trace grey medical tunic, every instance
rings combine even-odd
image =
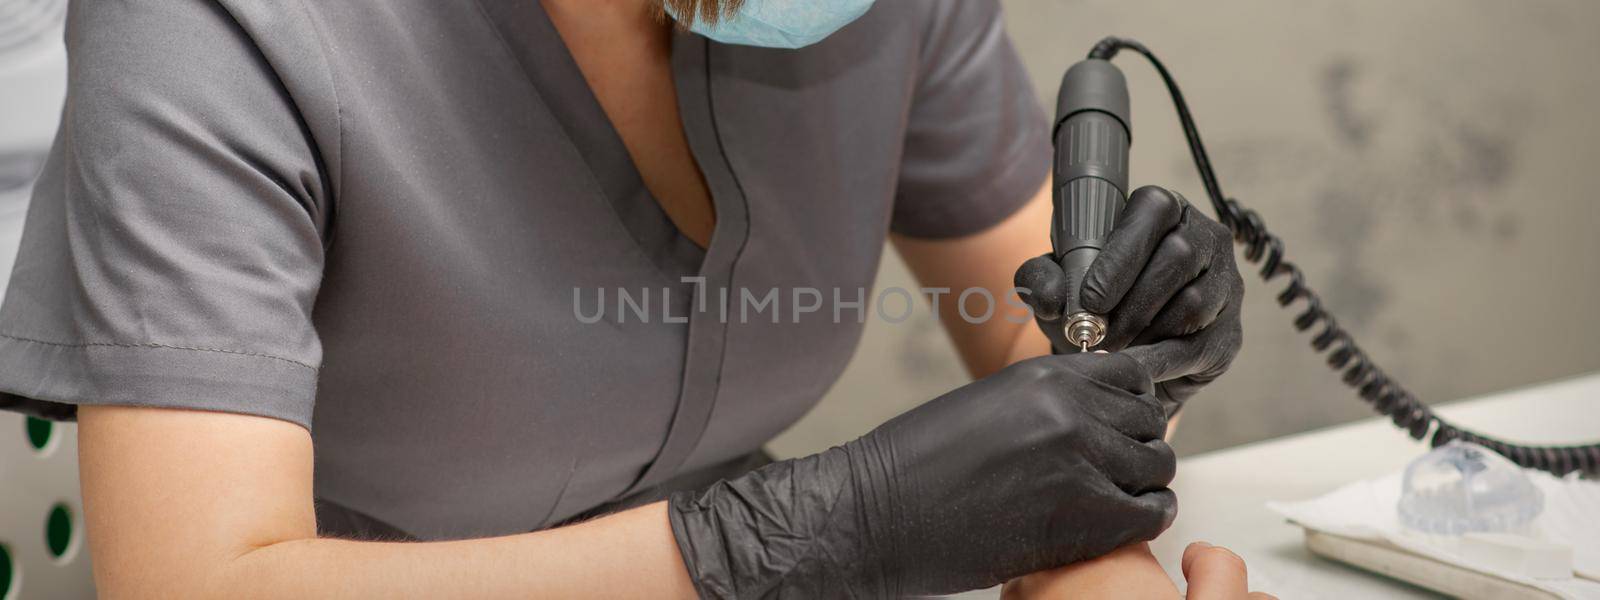
[[[276,418],[313,428],[317,498],[428,540],[536,530],[683,475],[747,456],[811,408],[843,369],[871,312],[845,306],[835,323],[831,289],[849,303],[870,292],[887,232],[923,237],[959,237],[995,224],[1026,201],[1048,173],[1047,125],[1003,27],[996,0],[881,0],[865,17],[820,44],[797,52],[722,45],[686,33],[674,37],[672,64],[686,136],[711,191],[719,223],[704,251],[680,235],[644,187],[624,147],[536,0],[97,0],[72,3],[69,18],[70,90],[58,139],[38,185],[0,321],[0,405],[66,419],[78,404],[134,405],[223,411]],[[761,295],[778,288],[781,310],[738,319],[739,289]],[[824,308],[792,318],[791,289],[821,289]],[[649,301],[646,320],[617,301],[618,288]],[[586,323],[603,288],[608,306],[599,322]]]

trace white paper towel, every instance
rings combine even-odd
[[[1456,550],[1454,539],[1424,534],[1405,529],[1399,522],[1396,507],[1401,491],[1401,473],[1348,485],[1316,499],[1297,502],[1269,502],[1268,507],[1299,525],[1314,530],[1358,539],[1383,540],[1409,551],[1443,562],[1543,589],[1567,598],[1582,599],[1600,599],[1600,482],[1582,481],[1575,478],[1560,479],[1541,472],[1529,472],[1529,477],[1545,495],[1545,510],[1534,522],[1529,533],[1538,538],[1573,546],[1575,577],[1561,580],[1535,579],[1498,571],[1465,561]]]

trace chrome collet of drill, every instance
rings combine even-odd
[[[1103,317],[1086,312],[1079,312],[1069,316],[1064,327],[1067,338],[1074,344],[1080,347],[1080,352],[1087,352],[1090,347],[1096,346],[1102,342],[1105,336],[1107,328],[1107,323]]]

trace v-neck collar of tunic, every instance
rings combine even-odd
[[[701,248],[678,231],[645,184],[620,135],[588,85],[581,70],[539,0],[483,0],[494,26],[499,28],[545,106],[565,132],[571,146],[578,152],[600,190],[633,240],[662,273],[673,282],[697,274],[709,250]],[[675,34],[672,65],[674,81],[681,83],[680,73],[685,69],[704,68],[703,64],[685,64],[677,60],[683,35]]]
[[[701,278],[685,311],[689,313],[687,343],[677,409],[659,454],[624,495],[659,484],[677,473],[705,432],[717,396],[728,329],[726,307],[735,269],[749,236],[748,204],[720,137],[713,104],[712,43],[704,37],[684,32],[674,32],[671,62],[683,127],[688,143],[707,183],[718,218],[708,247],[703,251],[680,233],[645,187],[627,149],[538,0],[477,0],[525,71],[542,107],[561,124],[569,142],[587,165],[599,195],[604,197],[641,250],[672,283],[697,275]]]

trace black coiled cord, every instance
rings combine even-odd
[[[1220,222],[1229,227],[1236,242],[1244,246],[1247,261],[1261,264],[1260,277],[1268,282],[1287,274],[1288,286],[1276,297],[1279,304],[1285,307],[1302,300],[1306,309],[1293,320],[1297,330],[1306,331],[1321,322],[1322,328],[1309,343],[1319,354],[1333,348],[1326,361],[1331,370],[1342,371],[1342,382],[1359,391],[1360,397],[1419,441],[1430,435],[1433,447],[1455,439],[1476,443],[1491,449],[1519,465],[1562,476],[1575,471],[1590,475],[1600,474],[1600,444],[1564,446],[1530,446],[1515,444],[1468,431],[1444,421],[1379,368],[1325,309],[1319,295],[1309,287],[1300,268],[1286,260],[1283,241],[1268,230],[1259,214],[1224,196],[1185,99],[1169,71],[1145,46],[1134,40],[1109,37],[1097,43],[1088,58],[1110,60],[1120,49],[1132,50],[1144,56],[1160,74],[1171,95],[1199,174]]]

